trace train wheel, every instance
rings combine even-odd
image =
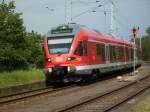
[[[51,83],[49,79],[50,78],[46,78],[45,82],[47,87],[51,85]]]
[[[85,76],[84,78],[83,76],[81,82],[85,83],[90,81],[90,76]]]
[[[50,86],[51,82],[50,81],[50,74],[48,73],[46,73],[45,76],[46,79],[45,80],[46,86]]]
[[[99,70],[93,70],[91,76],[92,81],[93,80],[97,79],[97,78],[99,74]]]

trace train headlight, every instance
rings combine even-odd
[[[72,57],[68,57],[67,60],[70,61],[76,58]]]
[[[51,62],[51,58],[48,58],[47,61],[50,62]]]

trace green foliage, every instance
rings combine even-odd
[[[148,27],[146,31],[147,35],[150,36],[150,27]]]
[[[142,51],[142,59],[145,61],[150,61],[150,27],[148,28],[147,28],[146,32],[147,34],[146,35],[142,37],[141,41]],[[140,44],[140,39],[138,38],[137,37],[136,42],[139,46]]]
[[[43,67],[44,59],[42,50],[42,46],[41,41],[42,43],[41,35],[40,35],[37,33],[31,32],[33,33],[28,33],[26,39],[28,44],[28,48],[30,52],[30,55],[28,57],[28,62],[33,64],[37,66],[36,67],[40,68]]]
[[[13,1],[7,4],[5,3],[0,4],[0,71],[4,69],[11,70],[17,69],[28,68],[28,66],[32,64],[35,65],[37,66],[35,67],[42,67],[43,65],[43,60],[42,62],[43,56],[42,52],[41,47],[42,49],[40,42],[41,44],[41,36],[36,33],[26,33],[26,30],[24,26],[23,25],[23,20],[21,17],[21,13],[16,13],[15,10],[15,6]]]
[[[136,104],[129,108],[130,109],[126,112],[150,112],[150,95],[147,96],[140,101],[136,103]]]
[[[11,2],[7,4],[2,3],[0,6],[0,63],[1,61],[0,65],[3,66],[7,67],[9,69],[13,69],[15,65],[15,68],[22,67],[27,64],[27,61],[26,56],[25,58],[27,52],[25,38],[25,27],[23,25],[23,21],[20,17],[20,13],[15,13],[14,10],[15,9],[14,2]]]
[[[142,40],[142,46],[143,58],[142,56],[143,60],[148,61],[150,61],[150,35],[146,36],[144,36]]]
[[[0,73],[0,87],[12,86],[20,84],[31,83],[36,81],[40,81],[45,79],[45,77],[42,71],[37,69],[32,69],[30,70],[19,70],[11,72],[6,72]]]

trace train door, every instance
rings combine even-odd
[[[110,59],[109,53],[110,55],[109,50],[109,44],[106,44],[105,47],[105,51],[106,63],[109,63]]]
[[[95,49],[95,44],[92,42],[88,42],[88,49],[87,47],[88,51],[87,49],[88,54],[89,62],[90,65],[95,64],[96,60],[96,56],[95,51],[96,47]]]

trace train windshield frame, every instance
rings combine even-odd
[[[49,37],[47,38],[47,42],[49,54],[67,54],[69,51],[71,47],[74,37],[73,35],[68,35],[66,36],[61,36]]]

